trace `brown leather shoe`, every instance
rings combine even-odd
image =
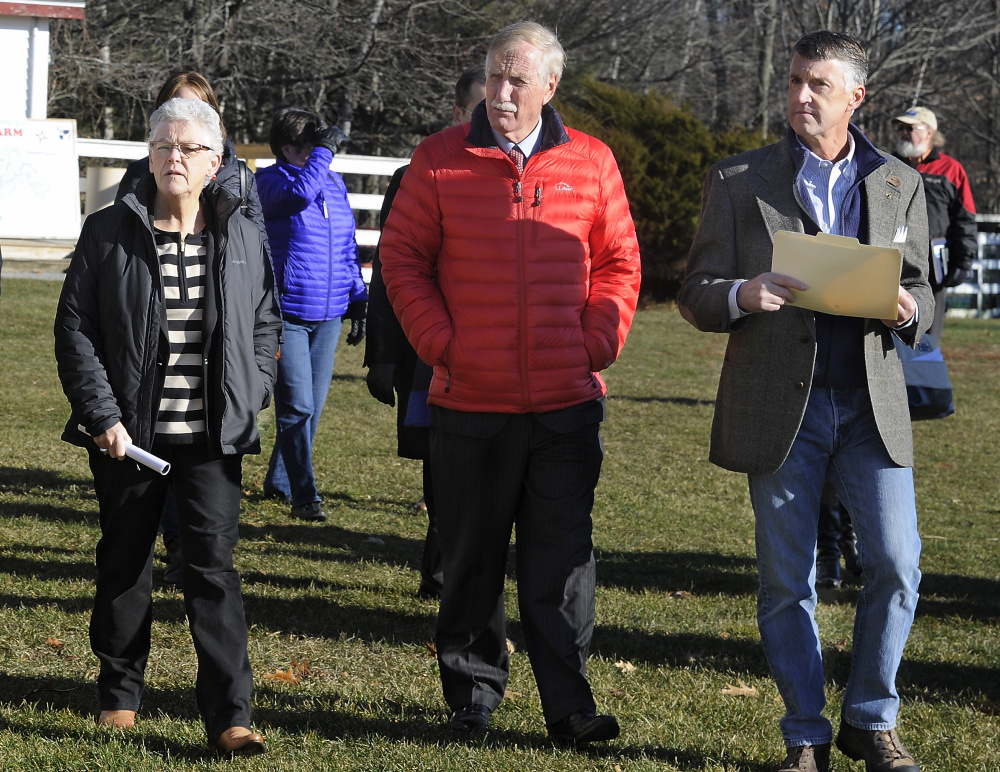
[[[231,756],[255,755],[267,753],[267,747],[262,736],[245,727],[232,727],[222,732],[215,745],[221,753]]]
[[[134,728],[136,712],[129,710],[105,710],[100,712],[97,722],[98,725],[117,729],[129,729]]]
[[[788,747],[786,758],[777,772],[828,772],[831,747],[829,743],[818,745],[809,745]]]
[[[901,742],[895,730],[863,730],[848,724],[842,720],[836,741],[839,750],[852,760],[865,760],[866,772],[919,772],[919,767],[914,758]]]

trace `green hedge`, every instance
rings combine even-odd
[[[709,166],[717,160],[763,144],[760,134],[738,129],[722,133],[712,132],[689,111],[658,94],[638,95],[587,76],[562,83],[556,105],[567,125],[597,137],[610,146],[620,166],[636,227],[642,258],[642,295],[646,301],[670,300],[676,296],[700,213],[703,182]]]

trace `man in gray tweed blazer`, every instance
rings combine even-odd
[[[809,33],[796,44],[791,64],[788,96],[789,132],[779,143],[721,161],[710,169],[703,194],[703,212],[678,301],[682,316],[700,330],[729,333],[712,430],[711,461],[727,469],[747,473],[755,521],[759,576],[758,622],[764,649],[787,710],[780,723],[787,751],[781,772],[827,772],[833,735],[830,721],[822,715],[825,704],[822,656],[815,616],[815,553],[820,492],[829,477],[854,518],[864,585],[857,606],[850,673],[844,695],[836,746],[851,759],[865,759],[867,771],[916,772],[919,767],[894,732],[900,700],[894,682],[917,603],[919,542],[912,477],[913,447],[905,387],[893,335],[912,347],[933,318],[933,300],[926,276],[928,239],[924,193],[919,175],[892,157],[876,149],[850,121],[866,94],[867,56],[858,42],[838,32]],[[896,318],[880,320],[827,315],[788,305],[803,282],[771,271],[773,236],[779,230],[815,234],[819,231],[858,238],[864,244],[899,247],[903,256]]]

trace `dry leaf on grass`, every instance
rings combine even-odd
[[[54,650],[60,650],[66,646],[66,643],[54,637],[48,637],[45,644]]]
[[[739,686],[734,686],[729,684],[720,692],[725,695],[732,696],[754,697],[758,696],[758,692],[755,687],[746,685],[742,680],[738,681]]]
[[[433,641],[428,641],[424,643],[425,648],[426,647],[430,654],[436,657],[437,655],[436,646]]]
[[[621,660],[614,663],[616,667],[620,669],[624,673],[631,673],[636,670],[636,666],[630,662]]]
[[[668,593],[669,597],[676,598],[684,598],[691,597],[692,593],[688,591],[678,590]]]
[[[284,671],[276,669],[274,672],[265,674],[264,678],[270,680],[293,684],[300,682],[303,677],[307,677],[312,673],[307,662],[293,662],[289,666],[288,670]]]

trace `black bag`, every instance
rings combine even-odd
[[[901,360],[909,405],[911,420],[922,420],[944,418],[954,413],[953,393],[947,367],[940,349],[932,335],[926,333],[914,350],[905,345],[894,335],[895,348]]]

